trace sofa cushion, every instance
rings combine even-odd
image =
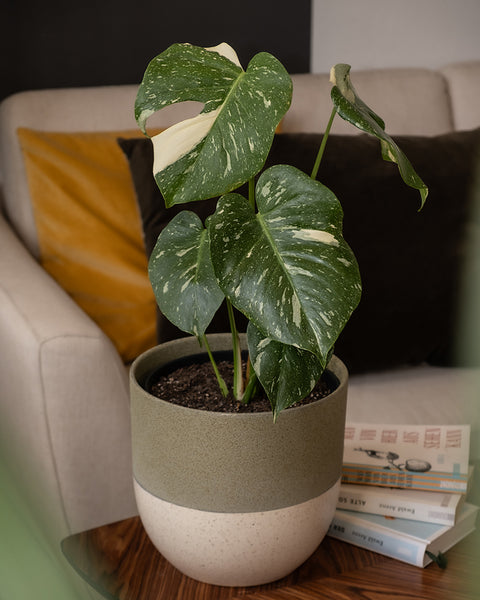
[[[397,141],[431,190],[425,206],[419,213],[420,199],[417,191],[405,186],[395,165],[382,160],[378,141],[370,136],[330,136],[317,178],[333,190],[341,201],[344,209],[344,235],[354,251],[359,262],[364,288],[361,303],[339,338],[335,350],[353,374],[427,361],[433,364],[453,364],[458,293],[471,203],[469,189],[479,150],[480,130],[429,137],[396,137]],[[151,142],[146,138],[119,141],[129,159],[143,221],[147,253],[151,252],[159,233],[173,215],[186,208],[198,211],[202,218],[214,210],[215,200],[167,209],[151,174],[153,156]],[[267,164],[288,163],[310,173],[322,134],[284,134],[276,135]],[[158,332],[159,342],[181,334],[160,314]],[[227,319],[223,315],[214,330],[228,330]]]
[[[127,162],[116,141],[119,135],[138,135],[138,130],[127,132],[65,133],[42,132],[24,128],[17,130],[24,158],[40,246],[40,262],[45,269],[100,327],[113,342],[125,362],[131,361],[140,353],[155,344],[155,302],[147,274],[147,264],[142,241],[142,231],[135,195]]]
[[[352,70],[352,82],[361,99],[385,120],[389,134],[404,135],[422,135],[429,136],[438,135],[453,131],[452,110],[449,92],[444,77],[438,71],[416,67],[412,68],[400,68]],[[322,133],[327,125],[332,109],[330,95],[332,85],[330,81],[329,73],[304,73],[293,75],[293,93],[291,107],[283,119],[282,132],[295,133],[303,132],[314,133]],[[358,134],[358,130],[342,119],[335,118],[333,124],[331,133],[345,135]],[[470,105],[469,115],[477,109]],[[471,128],[479,125],[478,119]]]
[[[453,125],[456,130],[468,130],[479,126],[480,120],[480,105],[478,101],[480,93],[480,60],[450,64],[440,70],[447,83],[449,92]]]

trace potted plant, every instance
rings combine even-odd
[[[154,152],[154,176],[168,206],[220,196],[216,208],[204,223],[191,210],[178,213],[161,233],[149,262],[149,275],[161,312],[191,337],[158,346],[139,357],[131,368],[133,450],[135,486],[140,515],[150,537],[165,557],[189,576],[220,585],[250,585],[268,582],[290,573],[314,551],[324,536],[335,509],[342,460],[347,378],[345,366],[333,354],[334,344],[361,298],[361,279],[355,256],[342,236],[342,208],[334,193],[315,179],[335,114],[380,140],[383,158],[395,162],[405,183],[419,190],[423,206],[428,190],[396,143],[385,133],[383,121],[358,96],[350,80],[350,66],[341,64],[331,69],[333,111],[310,175],[288,165],[275,165],[262,172],[277,128],[291,101],[292,81],[281,63],[267,52],[255,55],[244,72],[233,49],[225,43],[210,49],[175,43],[149,63],[136,98],[135,115],[140,128],[147,136],[146,121],[154,112],[179,101],[196,100],[205,104],[201,114],[152,137]],[[157,368],[183,356],[199,354],[199,342],[208,356],[223,395],[231,393],[240,405],[251,405],[259,391],[265,391],[272,409],[269,413],[225,412],[187,408],[152,395],[146,381]],[[222,302],[227,304],[231,334],[210,336],[205,331]],[[232,349],[233,383],[230,391],[216,366],[215,351]],[[322,378],[330,377],[332,391],[325,398],[298,406]],[[238,335],[235,319],[236,310],[248,318],[247,335]],[[248,181],[248,198],[235,191]],[[242,350],[248,353],[246,370]]]

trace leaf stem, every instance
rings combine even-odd
[[[321,143],[316,159],[311,175],[311,178],[315,180],[317,176],[319,168],[323,155],[328,137],[332,126],[333,120],[337,112],[335,107],[334,107],[331,114],[324,134]]]
[[[205,345],[207,352],[220,388],[224,397],[228,397],[228,388],[218,369],[218,367],[211,351],[206,335],[204,334],[202,337],[202,341]]]
[[[257,386],[258,382],[258,378],[255,372],[251,368],[251,373],[246,386],[242,401],[243,404],[248,404],[255,393]]]
[[[234,374],[233,387],[233,393],[236,400],[239,401],[242,399],[244,386],[243,381],[241,357],[241,350],[239,336],[237,331],[233,309],[233,307],[228,297],[226,300],[229,320],[232,337],[233,359]]]

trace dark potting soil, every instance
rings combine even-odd
[[[168,374],[159,376],[152,384],[149,390],[151,394],[157,397],[185,407],[203,410],[238,413],[243,412],[262,412],[271,411],[270,402],[264,393],[255,397],[246,405],[235,400],[231,392],[226,398],[222,394],[210,363],[206,362],[193,364],[180,367]],[[298,402],[294,406],[311,403],[328,395],[334,388],[326,376],[322,376],[322,378],[308,397]],[[232,389],[233,371],[233,364],[229,361],[219,361],[217,366],[229,389]]]

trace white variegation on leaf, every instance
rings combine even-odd
[[[250,322],[247,331],[249,353],[253,368],[270,401],[275,420],[281,411],[306,397],[312,390],[322,375],[323,367],[315,355],[307,351],[275,341],[264,335]]]
[[[276,128],[291,103],[292,85],[290,77],[279,61],[267,52],[254,55],[245,72],[240,66],[235,53],[227,44],[208,49],[186,44],[175,44],[151,61],[147,68],[136,99],[135,114],[140,127],[146,133],[146,120],[157,110],[174,103],[190,100],[204,102],[204,108],[200,115],[172,127],[153,137],[155,178],[168,206],[217,196],[235,189],[257,174],[262,168],[268,154]]]
[[[360,276],[354,255],[341,235],[343,214],[339,201],[329,189],[297,169],[286,165],[277,165],[263,172],[256,185],[257,214],[247,200],[238,194],[229,194],[221,197],[216,211],[207,221],[214,270],[221,288],[233,305],[243,313],[266,337],[314,353],[324,369],[331,348],[359,301],[361,292]]]
[[[238,56],[234,49],[227,43],[223,42],[223,43],[216,45],[218,46],[204,48],[208,51],[216,52],[225,57],[236,65],[241,68],[241,64],[238,58]]]
[[[363,131],[376,137],[380,140],[383,159],[397,163],[401,177],[407,185],[419,191],[421,198],[421,209],[428,195],[428,189],[416,172],[407,157],[390,136],[385,131],[385,123],[375,112],[364,103],[358,95],[350,79],[350,65],[338,64],[331,68],[330,79],[333,85],[331,92],[331,97],[337,113],[344,119]]]
[[[213,270],[210,257],[208,235],[200,219],[195,213],[188,211],[181,211],[160,234],[149,261],[149,276],[158,305],[164,316],[180,329],[198,337],[202,336],[223,300],[224,296],[217,283]]]
[[[219,108],[208,113],[202,113],[192,118],[185,120],[170,127],[164,131],[152,137],[154,152],[153,172],[156,174],[161,172],[187,154],[203,140],[210,130],[218,114]]]

